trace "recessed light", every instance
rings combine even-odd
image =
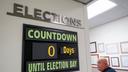
[[[109,0],[98,0],[93,3],[87,6],[88,18],[89,19],[90,19],[100,14],[113,8],[118,5],[113,2]]]

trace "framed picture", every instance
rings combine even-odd
[[[126,42],[122,42],[120,43],[121,53],[128,53],[128,41]]]
[[[97,42],[91,42],[90,45],[90,52],[92,53],[96,53],[97,52],[96,43]]]
[[[92,54],[91,57],[91,63],[92,67],[97,67],[97,62],[99,59],[99,55],[97,54]]]
[[[127,67],[128,69],[128,55],[121,55],[120,60],[121,58],[121,66],[123,67]]]
[[[111,57],[111,63],[112,67],[120,67],[119,58],[120,57]]]
[[[109,66],[110,66],[110,60],[109,56],[100,56],[100,59],[106,59]]]
[[[101,53],[105,52],[104,45],[104,43],[98,43],[97,46],[97,52]]]
[[[119,52],[119,48],[118,43],[114,43],[110,44],[106,44],[106,53],[109,54],[118,54]]]

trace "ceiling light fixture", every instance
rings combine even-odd
[[[88,18],[89,19],[90,19],[100,14],[113,8],[118,5],[113,2],[109,0],[98,0],[93,3],[87,6]]]

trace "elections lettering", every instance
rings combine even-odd
[[[81,22],[81,20],[75,18],[67,17],[62,15],[47,11],[45,11],[35,8],[29,8],[28,6],[25,6],[21,4],[15,3],[14,2],[13,8],[13,12],[7,12],[7,15],[15,16],[29,19],[41,21],[52,23],[57,24],[64,25],[77,28],[83,28]],[[29,14],[29,11],[32,11],[33,11],[32,14]],[[34,9],[31,10],[29,9]]]

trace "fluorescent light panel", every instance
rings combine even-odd
[[[109,10],[114,7],[118,5],[109,0],[98,0],[88,6],[87,8],[88,14],[88,19],[90,19],[104,12]]]

